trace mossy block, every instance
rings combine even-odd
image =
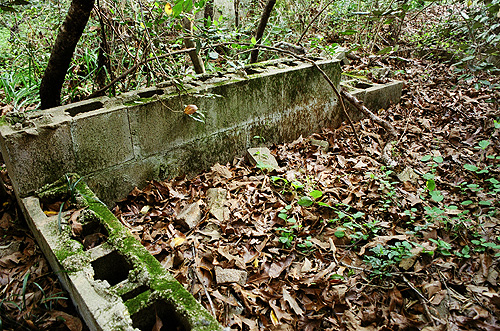
[[[60,263],[71,268],[70,272],[75,272],[83,270],[93,270],[91,284],[97,284],[96,293],[102,293],[122,302],[127,309],[126,316],[131,316],[132,328],[151,329],[151,316],[155,316],[151,309],[156,309],[163,319],[170,321],[174,321],[180,330],[195,330],[199,331],[222,330],[221,326],[205,309],[147,250],[119,221],[86,184],[83,178],[75,174],[68,174],[38,193],[40,197],[53,197],[62,196],[66,199],[72,199],[80,208],[85,207],[93,213],[93,221],[97,220],[106,228],[108,236],[106,242],[85,253],[79,244],[76,251],[71,249],[63,250],[67,245],[62,244],[56,255]],[[70,239],[69,235],[60,233],[59,238],[66,238],[64,242],[80,243]],[[101,288],[106,283],[113,286]]]

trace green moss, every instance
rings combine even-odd
[[[147,303],[151,295],[151,292],[152,291],[148,290],[140,294],[135,297],[128,300],[124,303],[128,310],[131,316],[137,312],[144,307]]]
[[[108,243],[133,263],[133,269],[139,273],[147,272],[147,282],[150,289],[126,301],[125,305],[131,315],[157,300],[166,300],[174,306],[178,314],[187,318],[197,330],[219,330],[220,326],[217,322],[175,278],[163,268],[159,261],[146,250],[136,238],[132,236],[105,205],[98,198],[82,180],[77,182],[79,176],[71,175],[70,183],[75,183],[72,195],[77,195],[76,200],[93,211],[101,223],[105,225],[109,234]],[[82,254],[83,262],[87,256],[80,244],[80,248],[75,250],[75,246],[71,247],[73,241],[67,233],[67,240],[63,240],[62,247],[55,252],[57,258],[61,262],[76,254]],[[68,182],[66,176],[53,184],[46,187],[44,191],[39,193],[43,196],[52,195],[63,192],[68,192]],[[66,271],[75,271],[80,264],[76,263],[74,268],[68,265],[70,261],[65,262]]]

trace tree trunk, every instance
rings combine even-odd
[[[94,0],[72,0],[67,16],[60,29],[52,50],[50,58],[42,80],[40,88],[41,108],[46,109],[60,105],[61,101],[61,89],[75,49],[87,23],[94,5]]]
[[[268,0],[265,7],[261,17],[261,19],[257,29],[256,36],[255,36],[257,43],[260,43],[266,26],[270,15],[274,6],[276,2],[276,0]],[[257,62],[258,54],[258,50],[257,48],[253,50],[252,49],[250,63],[255,63]]]
[[[186,34],[184,37],[184,43],[186,48],[196,48],[196,44],[192,39],[193,29],[193,25],[192,21],[188,18],[183,18],[182,22],[184,30]],[[199,74],[205,73],[205,69],[203,60],[196,50],[194,50],[188,53],[190,57],[194,67],[196,73]]]

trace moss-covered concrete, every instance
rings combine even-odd
[[[48,200],[61,199],[72,202],[75,208],[84,208],[82,222],[98,222],[106,227],[107,241],[86,251],[82,244],[72,237],[70,226],[65,221],[70,215],[47,217],[41,209],[37,198],[28,198],[23,205],[30,225],[34,230],[39,241],[53,268],[61,273],[61,279],[88,324],[99,330],[134,330],[133,325],[139,323],[134,318],[142,318],[152,313],[147,309],[152,306],[165,307],[166,318],[174,318],[184,329],[205,331],[223,329],[217,322],[189,292],[166,270],[161,265],[119,221],[85,183],[85,179],[75,174],[67,174],[52,184],[46,186],[38,194],[40,199]],[[111,275],[121,270],[127,271],[123,279],[98,278],[98,275]],[[116,257],[114,261],[97,262],[109,256]],[[58,225],[59,218],[63,218],[61,230]],[[108,272],[98,268],[114,268]],[[117,284],[110,287],[112,280]]]

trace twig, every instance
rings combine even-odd
[[[123,79],[133,72],[137,70],[138,67],[147,63],[151,61],[156,60],[162,59],[173,55],[187,53],[191,51],[195,50],[195,48],[190,48],[181,50],[178,51],[170,52],[167,54],[160,55],[155,57],[151,57],[143,60],[139,62],[114,79],[104,87],[94,92],[85,98],[83,99],[86,100],[92,98],[96,96],[105,91],[112,86],[117,82]]]
[[[305,29],[300,37],[297,42],[297,44],[298,46],[301,42],[306,33],[311,26],[316,20],[330,5],[336,1],[337,0],[332,0],[322,8],[309,23],[307,27]]]
[[[414,287],[412,283],[403,275],[401,275],[401,276],[404,281],[417,295],[418,296],[421,303],[424,307],[426,312],[427,318],[432,322],[434,327],[438,327],[435,320],[437,318],[433,316],[430,312],[428,305],[428,299]]]
[[[398,163],[390,157],[390,150],[392,147],[392,142],[396,141],[398,134],[396,130],[392,124],[376,115],[363,105],[357,98],[343,89],[341,90],[342,96],[346,99],[366,116],[376,123],[384,128],[390,137],[383,148],[381,159],[382,159],[382,162],[388,166],[394,166]]]
[[[213,303],[207,289],[198,272],[198,266],[196,262],[196,257],[197,255],[195,245],[196,242],[191,245],[193,256],[193,261],[195,265],[194,267],[194,271],[198,279],[204,290],[206,296],[211,308],[212,314],[216,319],[216,315],[217,317]]]

